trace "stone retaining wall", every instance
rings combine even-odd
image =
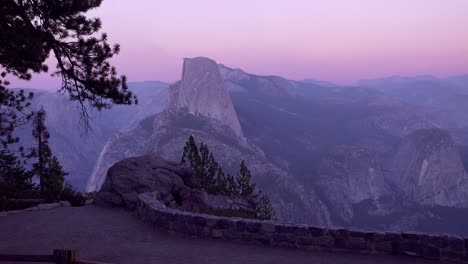
[[[280,224],[269,221],[264,221],[216,216],[192,213],[169,208],[154,198],[152,193],[139,194],[137,206],[137,214],[142,220],[151,224],[155,227],[190,235],[239,241],[264,245],[287,247],[309,250],[356,252],[372,254],[412,255],[430,259],[445,260],[451,260],[461,262],[468,262],[468,238],[464,239],[456,236],[436,235],[417,233],[373,232],[344,229],[323,228],[304,225],[298,225]]]

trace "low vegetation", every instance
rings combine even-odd
[[[193,169],[201,179],[203,188],[210,194],[216,195],[235,196],[256,200],[256,205],[257,219],[266,220],[271,220],[275,218],[275,213],[268,196],[259,191],[252,179],[251,173],[243,159],[240,164],[240,168],[237,174],[233,175],[226,173],[209,150],[208,146],[202,142],[198,147],[195,141],[194,137],[190,136],[185,145],[180,163]]]

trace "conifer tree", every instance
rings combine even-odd
[[[197,175],[201,178],[203,188],[209,193],[213,194],[217,194],[219,191],[216,180],[217,174],[220,168],[213,155],[209,150],[207,145],[203,143],[198,147],[193,136],[191,135],[186,143],[184,147],[184,151],[180,163],[193,169]]]
[[[24,90],[14,91],[10,90],[5,87],[7,82],[0,79],[0,145],[1,149],[7,149],[9,145],[14,144],[19,142],[19,138],[14,135],[14,130],[18,127],[26,123],[31,117],[31,113],[27,112],[26,109],[30,106],[33,95],[32,93],[26,94]],[[22,152],[22,149],[19,151]],[[0,76],[4,76],[3,74]]]
[[[50,161],[47,168],[47,177],[45,189],[47,194],[48,198],[55,200],[58,200],[61,193],[62,193],[64,186],[64,177],[68,175],[68,173],[64,171],[58,160],[56,156],[53,156],[53,157]]]
[[[216,189],[216,193],[219,194],[228,196],[232,194],[229,193],[228,187],[228,184],[226,176],[223,171],[223,169],[219,166],[216,177],[215,182]]]
[[[268,196],[264,195],[262,195],[259,202],[258,202],[256,207],[257,215],[257,219],[264,220],[274,220],[275,218],[275,213],[273,207],[272,207]]]
[[[205,189],[210,193],[214,194],[217,192],[216,185],[216,173],[218,172],[219,166],[217,162],[215,161],[214,156],[210,153],[207,145],[201,142],[200,147],[200,160],[198,172],[202,179],[202,183]]]
[[[200,157],[199,153],[198,148],[192,135],[191,135],[186,143],[184,147],[184,151],[182,155],[181,161],[181,165],[185,165],[194,169],[199,167],[200,161]]]
[[[110,63],[110,59],[120,51],[120,45],[109,45],[106,33],[98,34],[102,26],[100,18],[91,18],[84,13],[101,6],[102,0],[85,1],[81,0],[65,1],[37,0],[32,1],[14,0],[2,0],[0,6],[0,65],[2,69],[1,77],[11,74],[21,79],[30,80],[33,73],[48,72],[49,68],[45,62],[48,57],[55,58],[57,65],[54,75],[61,77],[62,83],[61,92],[67,92],[71,100],[77,100],[82,108],[84,117],[88,118],[85,106],[85,102],[98,109],[108,108],[113,104],[132,104],[138,101],[128,89],[125,76],[118,77],[116,69]],[[0,98],[9,93],[4,80],[0,85]]]
[[[232,196],[235,196],[239,195],[239,186],[237,182],[235,177],[232,175],[228,174],[226,178],[226,182],[227,193]]]
[[[117,70],[110,64],[110,59],[120,51],[120,46],[109,44],[105,33],[98,35],[102,25],[100,18],[91,18],[85,13],[101,5],[102,0],[83,1],[79,0],[62,1],[40,0],[29,1],[19,0],[1,0],[0,5],[0,149],[4,159],[11,159],[11,163],[1,164],[4,170],[7,167],[18,173],[19,178],[23,177],[27,171],[23,166],[24,160],[20,161],[17,157],[9,152],[8,146],[18,143],[19,138],[14,135],[14,130],[25,123],[32,117],[32,113],[28,110],[33,96],[32,92],[27,93],[23,90],[14,90],[7,88],[10,84],[7,78],[12,77],[30,81],[34,73],[49,72],[47,58],[54,58],[57,63],[52,75],[61,77],[62,83],[59,91],[68,95],[70,99],[78,101],[82,111],[83,120],[87,126],[89,117],[85,103],[99,110],[111,107],[112,104],[137,104],[137,99],[128,88],[125,76],[117,76]],[[34,169],[44,174],[45,154],[46,152],[41,145],[40,161]],[[23,150],[20,146],[19,152],[23,155]]]
[[[32,182],[33,173],[25,169],[22,163],[12,152],[7,149],[2,149],[0,152],[0,194],[6,197],[18,197],[23,194],[33,189],[34,185]]]
[[[37,145],[31,149],[31,153],[28,157],[34,157],[38,159],[33,165],[33,169],[35,173],[39,178],[40,186],[40,190],[42,195],[51,199],[57,200],[57,199],[63,189],[64,177],[69,174],[64,171],[57,158],[58,157],[53,156],[48,142],[50,135],[45,124],[47,114],[43,107],[33,115],[33,129],[32,133]]]
[[[269,197],[256,190],[256,185],[252,180],[251,172],[248,168],[243,159],[240,165],[240,169],[236,176],[225,174],[222,168],[213,155],[206,144],[202,143],[198,147],[193,136],[190,136],[185,145],[180,163],[193,169],[201,179],[203,188],[210,194],[217,195],[219,194],[227,196],[238,196],[246,198],[253,198],[256,202],[257,219],[270,220],[274,218],[275,214],[270,202]]]
[[[33,168],[35,173],[39,178],[40,186],[40,190],[43,195],[45,192],[45,186],[47,186],[47,167],[51,160],[51,156],[52,154],[48,142],[50,135],[46,126],[45,125],[46,116],[47,116],[46,112],[42,106],[39,111],[34,114],[33,119],[33,127],[32,134],[36,142],[36,146],[32,148],[31,152],[30,157],[37,157],[37,161],[33,164]]]
[[[242,160],[240,165],[240,169],[237,175],[237,181],[239,188],[239,194],[243,197],[248,197],[252,196],[252,197],[256,198],[255,190],[256,186],[254,182],[253,183],[251,177],[251,173],[250,171],[245,164],[244,160]]]
[[[206,188],[207,188],[210,193],[215,194],[219,194],[222,188],[219,184],[219,179],[224,175],[221,168],[218,163],[215,159],[213,154],[208,152],[209,151],[206,145],[205,144],[206,150],[209,154],[209,157],[207,163],[203,165],[205,169],[202,173],[204,175]]]

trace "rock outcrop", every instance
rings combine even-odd
[[[390,161],[386,164],[387,168],[386,179],[402,192],[405,198],[416,202],[420,204],[456,207],[468,207],[468,177],[461,161],[459,151],[452,137],[449,132],[438,128],[417,130],[403,139],[391,156]]]
[[[169,109],[177,111],[182,110],[186,110],[192,114],[205,116],[217,120],[223,124],[233,129],[236,135],[241,138],[244,138],[240,124],[236,113],[228,92],[225,86],[217,63],[211,59],[200,57],[188,59],[184,59],[182,78],[180,82],[178,82],[170,87]]]
[[[201,187],[200,180],[193,171],[176,163],[165,160],[157,156],[143,156],[134,158],[125,159],[117,163],[109,169],[105,182],[100,191],[96,196],[95,203],[102,205],[125,207],[129,209],[135,209],[139,194],[144,193],[150,193],[158,200],[168,207],[191,212],[207,213],[237,216],[241,216],[255,218],[255,201],[238,197],[216,196],[206,193]]]

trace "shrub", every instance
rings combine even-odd
[[[80,192],[73,188],[73,186],[66,184],[61,194],[61,200],[68,201],[73,206],[84,206],[86,201],[86,198],[84,194]]]

